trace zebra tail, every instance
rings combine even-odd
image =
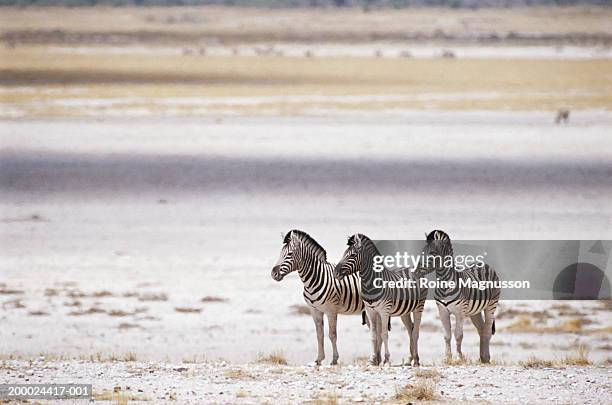
[[[388,320],[388,331],[391,331],[391,317],[389,317]]]
[[[496,334],[495,333],[495,320],[493,320],[492,327],[492,335]]]
[[[367,316],[365,311],[362,311],[362,325],[364,325],[368,324],[368,321]]]

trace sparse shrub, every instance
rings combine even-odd
[[[526,368],[547,368],[554,367],[554,362],[550,360],[545,360],[539,359],[535,357],[531,357],[527,359],[528,360],[518,362],[520,365]]]
[[[282,351],[276,351],[268,355],[266,355],[260,354],[257,360],[257,362],[262,363],[274,364],[279,365],[287,365],[288,363]]]
[[[562,361],[562,364],[567,365],[571,365],[582,366],[591,365],[592,363],[588,357],[588,348],[584,345],[580,345],[576,353],[565,357]]]
[[[432,401],[437,399],[437,396],[435,392],[435,385],[429,381],[422,380],[418,380],[415,382],[407,385],[402,389],[397,392],[395,396],[395,400],[406,402],[414,400],[421,401]]]

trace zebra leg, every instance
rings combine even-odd
[[[414,357],[413,344],[413,337],[412,333],[413,329],[413,323],[409,313],[401,316],[400,318],[402,321],[407,330],[409,338],[410,344],[410,351],[409,364],[412,364],[412,361]]]
[[[480,359],[482,363],[490,363],[490,341],[492,334],[492,328],[494,321],[494,308],[492,312],[488,309],[484,311],[484,324],[482,332],[480,336]]]
[[[328,322],[328,332],[329,338],[332,344],[333,356],[332,360],[330,364],[332,365],[336,365],[338,361],[339,356],[337,348],[337,313],[327,314]]]
[[[414,319],[412,335],[412,343],[414,347],[413,362],[413,366],[417,367],[420,366],[418,350],[418,342],[419,338],[420,326],[422,314],[422,310],[420,311],[414,311]]]
[[[455,312],[455,333],[456,349],[458,354],[460,358],[463,358],[462,350],[463,328],[464,319],[463,318],[463,314],[461,310]]]
[[[440,317],[444,331],[445,349],[445,354],[447,359],[453,358],[452,357],[451,345],[450,343],[452,335],[451,332],[451,328],[450,311],[443,305],[438,303],[437,305]]]
[[[318,354],[314,364],[320,365],[322,361],[323,361],[325,357],[324,350],[324,313],[315,309],[311,309],[312,315],[315,324],[317,337],[318,347]]]
[[[386,364],[390,362],[390,355],[388,341],[388,328],[387,326],[389,322],[390,316],[386,314],[382,315],[381,316],[381,320],[382,326],[381,330],[382,340],[384,344],[385,354],[384,358],[383,365]]]
[[[383,328],[387,328],[382,323],[381,317],[379,313],[376,313],[377,330],[376,343],[376,365],[379,365],[382,360],[381,352],[382,346],[382,332],[381,332]]]
[[[484,321],[480,312],[476,314],[471,316],[470,318],[472,322],[477,330],[479,337],[482,333],[482,332],[484,325]]]
[[[380,323],[377,318],[379,318],[378,314],[374,310],[370,309],[366,309],[366,310],[370,325],[370,333],[372,348],[372,355],[370,359],[370,365],[378,365],[380,362],[380,350],[378,345],[379,337],[379,331],[378,333]]]

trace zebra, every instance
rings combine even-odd
[[[437,281],[453,281],[455,286],[446,288],[439,286],[435,289],[434,295],[443,327],[447,359],[452,359],[451,344],[451,313],[455,318],[455,333],[456,349],[459,356],[463,358],[461,347],[463,336],[463,316],[469,316],[477,330],[480,337],[480,361],[488,364],[490,360],[490,350],[489,345],[491,337],[495,332],[495,313],[500,295],[500,288],[488,288],[484,290],[459,285],[459,280],[484,281],[500,281],[496,271],[486,264],[482,265],[475,265],[462,271],[455,270],[452,244],[449,235],[440,230],[435,230],[426,235],[427,244],[423,252],[424,257],[427,258],[427,267],[423,273],[436,272]],[[431,266],[430,264],[436,257],[441,258],[439,266]],[[481,314],[484,313],[484,321]],[[448,256],[452,259],[447,261]]]
[[[385,350],[384,364],[389,363],[390,357],[388,345],[388,333],[389,327],[382,327],[388,325],[392,316],[399,316],[407,329],[410,340],[410,356],[409,363],[419,367],[418,343],[420,323],[428,291],[426,287],[420,287],[415,273],[408,269],[391,270],[384,268],[379,272],[375,271],[373,264],[375,256],[380,256],[380,252],[371,239],[362,234],[356,234],[348,238],[348,247],[335,269],[336,278],[342,279],[356,274],[360,274],[362,294],[369,320],[373,353],[370,359],[370,364],[377,365],[381,362],[381,346],[384,342]],[[380,288],[381,281],[397,281],[404,279],[413,280],[414,285],[403,288]],[[411,319],[410,313],[414,313],[414,320]],[[375,283],[377,278],[382,279]]]
[[[349,277],[341,281],[336,279],[333,274],[334,264],[328,262],[326,251],[308,234],[300,230],[295,229],[284,235],[279,259],[272,269],[271,275],[274,280],[280,281],[290,273],[296,270],[304,285],[303,297],[311,310],[311,314],[315,324],[318,346],[318,352],[315,364],[320,365],[325,358],[324,347],[324,314],[328,318],[328,334],[332,345],[333,353],[331,365],[336,365],[339,357],[337,346],[337,314],[362,314],[362,325],[367,323],[363,302],[360,295],[360,281],[358,276]]]

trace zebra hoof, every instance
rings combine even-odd
[[[333,366],[338,364],[338,360],[336,358],[334,361],[333,359],[330,363],[330,365],[331,365]]]

